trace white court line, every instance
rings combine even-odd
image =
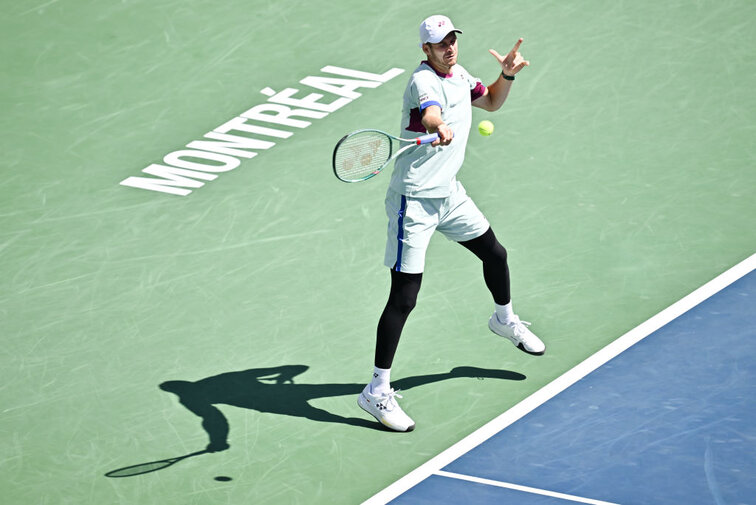
[[[619,504],[576,496],[567,494],[550,491],[524,486],[471,476],[457,473],[439,470],[434,474],[440,476],[477,483],[498,487],[521,491],[529,493],[547,496],[591,505],[619,505]]]
[[[438,455],[367,500],[361,505],[384,505],[427,478],[507,427],[649,335],[734,282],[756,269],[756,253],[726,271],[677,302],[628,332],[553,381]]]

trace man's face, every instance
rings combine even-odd
[[[423,50],[427,57],[429,62],[435,67],[444,69],[449,68],[456,64],[458,52],[457,37],[455,32],[450,32],[440,43],[427,43],[423,45]]]

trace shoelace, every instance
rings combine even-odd
[[[514,333],[517,338],[521,337],[526,334],[525,331],[531,324],[530,322],[520,320],[516,314],[508,325],[514,329]]]
[[[393,387],[380,401],[387,406],[391,406],[392,408],[397,405],[397,404],[394,398],[403,398],[403,396],[397,393],[399,390],[394,391]]]

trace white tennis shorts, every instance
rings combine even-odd
[[[387,267],[406,273],[422,273],[424,269],[426,251],[432,235],[436,229],[450,240],[460,242],[474,239],[484,234],[490,226],[486,218],[467,194],[461,183],[457,182],[456,191],[447,198],[416,198],[398,194],[390,188],[387,192],[385,204],[388,219],[388,234],[384,262]]]

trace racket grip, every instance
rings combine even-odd
[[[433,133],[416,138],[415,141],[417,145],[427,144],[433,142],[439,138],[439,136],[437,133]]]

